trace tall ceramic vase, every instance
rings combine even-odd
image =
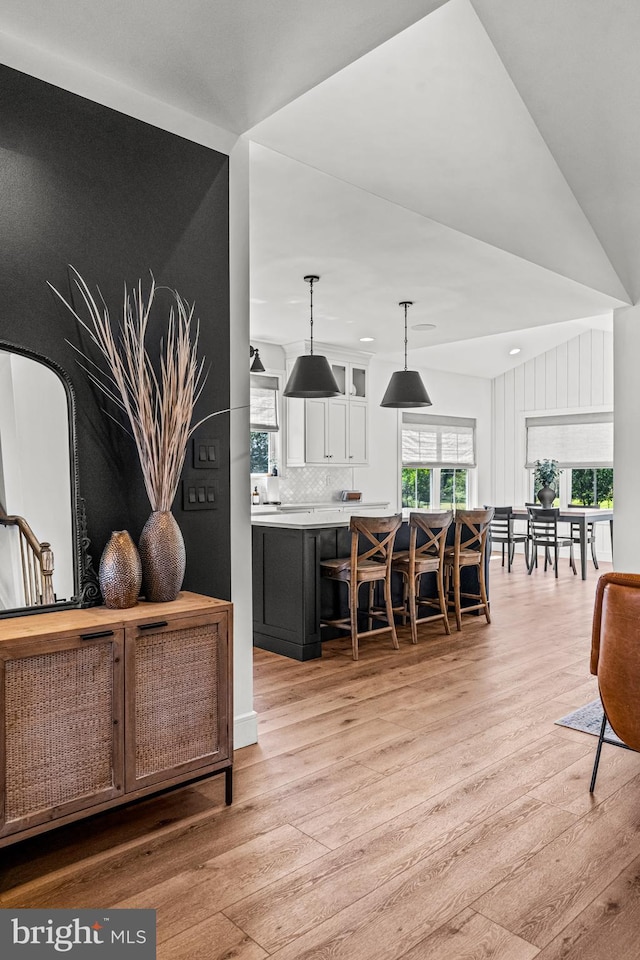
[[[163,602],[175,600],[181,588],[185,573],[186,557],[184,543],[180,529],[175,519],[170,511],[153,511],[149,517],[142,531],[139,543],[139,549],[142,566],[142,588],[145,598],[152,602]]]
[[[142,576],[140,557],[128,531],[113,531],[100,560],[98,579],[101,592],[106,606],[113,609],[129,608],[136,604],[140,592]]]
[[[557,495],[556,490],[545,484],[543,487],[539,489],[536,495],[543,508],[551,508]]]

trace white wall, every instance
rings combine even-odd
[[[476,443],[477,465],[470,506],[478,506],[491,502],[492,448],[491,380],[466,376],[430,369],[420,371],[433,406],[422,411],[431,415],[467,417],[476,419]],[[400,470],[399,466],[401,410],[383,408],[379,405],[394,370],[399,369],[397,365],[374,358],[370,365],[370,399],[369,403],[370,443],[369,467],[354,470],[356,488],[362,488],[369,499],[389,499],[394,510],[401,507]]]
[[[640,420],[640,394],[638,390],[638,357],[640,353],[640,304],[614,311],[614,337],[615,351],[614,358],[615,380],[614,443],[615,518],[615,538],[614,565],[617,570],[632,573],[640,573],[640,553],[638,549],[638,478],[640,474],[640,446],[638,439]]]
[[[520,505],[531,499],[529,471],[525,467],[525,416],[555,412],[571,413],[613,409],[613,335],[605,331],[594,329],[539,355],[493,380],[494,489],[493,502],[498,505]],[[611,559],[611,544],[607,523],[596,526],[598,557]]]

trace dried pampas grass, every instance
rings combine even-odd
[[[152,365],[145,343],[150,314],[157,288],[153,276],[146,299],[140,281],[130,293],[125,285],[122,320],[115,337],[108,308],[99,290],[97,302],[80,273],[71,265],[73,283],[88,310],[89,322],[82,319],[74,308],[52,284],[47,284],[86,331],[102,355],[107,369],[103,370],[83,352],[74,347],[83,359],[82,367],[92,382],[126,414],[137,449],[147,494],[153,511],[169,511],[176,494],[185,458],[188,440],[206,418],[192,425],[194,409],[206,379],[202,362],[197,359],[199,324],[193,321],[194,308],[175,291],[170,291],[171,300],[166,337],[161,341],[159,375]]]

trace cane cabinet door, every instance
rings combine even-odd
[[[123,695],[124,630],[101,628],[61,637],[18,640],[0,647],[0,722],[3,728],[4,753],[0,767],[1,795],[0,837],[30,828],[121,796],[124,790],[123,745]]]
[[[230,634],[229,613],[225,610],[169,620],[155,620],[126,627],[126,790],[132,791],[148,785],[171,779],[201,768],[213,769],[217,763],[228,765],[231,747],[229,693],[229,646]]]

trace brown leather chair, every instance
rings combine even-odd
[[[391,597],[391,577],[393,549],[396,534],[402,522],[401,514],[391,516],[383,517],[352,516],[350,521],[351,543],[351,556],[322,561],[320,565],[322,577],[347,583],[348,593],[349,617],[333,620],[322,620],[323,625],[349,631],[351,635],[353,659],[358,660],[358,638],[391,630],[394,649],[399,649]],[[369,598],[367,612],[368,630],[358,632],[358,597],[360,585],[365,582],[369,584]],[[374,585],[376,581],[383,581],[385,610],[373,606]],[[388,626],[372,629],[373,619],[385,618]]]
[[[601,576],[597,584],[593,624],[590,670],[598,679],[599,690],[604,712],[589,791],[594,790],[603,742],[621,745],[605,736],[607,721],[627,749],[640,751],[640,575],[611,572]]]
[[[412,643],[417,644],[417,624],[442,619],[446,635],[450,634],[443,577],[444,567],[444,554],[448,529],[452,521],[453,515],[451,511],[424,513],[412,512],[409,519],[410,531],[410,543],[408,551],[403,551],[393,554],[392,570],[403,577],[403,605],[400,609],[404,624],[408,615],[410,620]],[[436,574],[437,597],[421,595],[421,583],[423,575],[431,572]],[[428,608],[430,615],[418,617],[420,606]],[[423,542],[418,546],[418,538],[421,533]]]
[[[455,516],[455,526],[454,545],[445,548],[444,569],[447,592],[451,591],[454,598],[448,602],[455,608],[457,631],[462,629],[461,614],[479,610],[484,613],[487,623],[491,622],[485,577],[485,562],[487,539],[494,511],[492,507],[487,509],[457,510]],[[461,588],[461,573],[462,567],[478,566],[479,593],[462,593]],[[462,606],[462,599],[471,600],[476,602]]]

